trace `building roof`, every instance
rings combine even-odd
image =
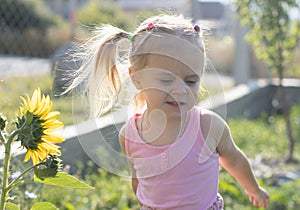
[[[151,10],[160,8],[164,8],[175,9],[179,10],[183,7],[187,5],[190,1],[190,0],[146,0],[116,0],[116,2],[120,3],[123,9],[128,10],[141,10],[139,9]]]
[[[225,14],[225,7],[222,3],[215,1],[217,2],[213,2],[203,1],[198,0],[194,5],[195,8],[193,8],[194,12],[194,18],[196,19],[215,20],[219,20],[223,18]]]

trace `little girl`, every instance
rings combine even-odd
[[[136,114],[130,118],[120,131],[119,137],[121,147],[126,155],[132,172],[132,187],[142,209],[199,210],[215,209],[219,210],[224,208],[222,197],[218,193],[218,186],[219,164],[227,170],[238,182],[244,189],[254,206],[267,207],[269,202],[269,194],[259,186],[244,153],[235,145],[226,122],[214,112],[198,107],[197,102],[200,83],[206,60],[206,54],[201,34],[203,30],[197,25],[192,25],[190,21],[178,16],[163,15],[150,18],[144,21],[133,34],[127,32],[112,26],[103,26],[95,37],[89,40],[88,45],[95,46],[88,51],[95,57],[95,69],[85,70],[92,60],[88,58],[81,68],[70,89],[75,87],[82,81],[87,79],[88,92],[92,113],[96,116],[105,112],[112,106],[117,98],[122,87],[122,78],[117,67],[119,55],[118,48],[123,45],[125,39],[130,41],[130,50],[127,56],[130,62],[130,66],[128,70],[129,76],[137,91],[134,98]]]

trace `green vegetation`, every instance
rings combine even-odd
[[[2,20],[5,27],[11,30],[16,31],[22,32],[28,28],[37,28],[41,30],[46,30],[44,29],[54,24],[54,19],[49,16],[42,15],[41,10],[38,14],[37,6],[33,6],[34,2],[33,1],[29,1],[9,0],[2,0],[2,4],[6,6],[0,6],[0,12],[2,15]],[[14,17],[17,21],[15,21],[10,18]],[[38,3],[37,1],[34,3]],[[43,12],[45,12],[44,9]]]
[[[46,57],[50,55],[65,42],[71,38],[71,33],[69,24],[60,17],[50,12],[48,8],[44,5],[43,1],[35,0],[2,0],[0,8],[1,19],[0,40],[1,45],[0,48],[0,54],[6,54],[39,57]]]
[[[40,87],[42,92],[45,94],[49,94],[52,99],[53,99],[54,107],[53,109],[61,112],[61,120],[67,125],[73,124],[73,116],[82,115],[80,107],[74,106],[74,110],[72,110],[72,102],[73,100],[71,96],[57,97],[54,96],[52,90],[52,80],[53,82],[52,76],[48,75],[41,75],[43,76],[38,76],[27,78],[26,77],[3,79],[0,80],[0,96],[1,100],[0,107],[0,112],[4,114],[11,123],[14,118],[15,120],[19,110],[18,107],[20,106],[21,102],[20,96],[24,96],[26,94],[31,95],[35,88]]]
[[[276,75],[279,79],[279,88],[278,92],[280,96],[280,102],[282,106],[283,113],[286,124],[286,130],[289,142],[287,162],[293,162],[294,160],[295,140],[291,126],[290,112],[284,87],[282,83],[286,72],[290,67],[294,52],[297,46],[299,46],[299,36],[300,20],[292,18],[290,12],[293,9],[299,10],[300,6],[296,0],[283,0],[279,1],[275,0],[263,0],[259,1],[255,0],[250,0],[246,1],[240,0],[236,0],[235,4],[237,8],[237,14],[240,16],[242,24],[248,25],[249,31],[246,38],[254,47],[256,56],[264,61],[267,66],[272,70],[276,72]]]
[[[86,37],[90,29],[101,24],[111,24],[128,31],[133,31],[137,25],[137,21],[143,20],[146,16],[150,16],[159,12],[145,11],[124,11],[118,4],[113,1],[105,0],[94,0],[90,1],[83,7],[76,11],[76,25],[72,25],[69,17],[61,17],[50,9],[50,2],[35,0],[2,0],[0,8],[1,19],[0,28],[0,54],[4,54],[34,57],[50,57],[58,49],[62,47],[65,43],[77,39],[74,41],[80,41]],[[69,5],[64,9],[68,10],[70,5],[65,2],[64,5]]]
[[[229,120],[229,124],[236,143],[246,154],[252,160],[254,170],[262,186],[266,188],[271,193],[270,202],[270,209],[275,210],[291,210],[300,208],[300,178],[295,181],[289,181],[280,186],[277,186],[278,176],[283,175],[291,171],[300,171],[299,163],[287,164],[284,162],[289,143],[286,139],[285,123],[282,116],[273,116],[268,120],[266,116],[264,115],[257,119],[249,120],[243,118],[239,119],[233,119]],[[247,197],[231,176],[222,169],[220,177],[220,192],[224,197],[225,203],[227,207],[226,209],[238,209],[253,210],[258,208],[251,207]],[[292,125],[295,131],[295,139],[297,139],[298,143],[295,149],[295,159],[300,160],[300,150],[299,146],[300,136],[299,130],[300,124],[300,105],[292,107],[291,114]]]
[[[111,24],[115,26],[119,27],[125,30],[132,30],[135,26],[135,21],[129,21],[129,19],[135,20],[134,19],[134,17],[128,16],[130,15],[122,10],[122,9],[119,5],[110,1],[100,0],[92,0],[84,7],[78,11],[78,22],[82,25],[91,27],[92,26],[96,26],[100,24]]]

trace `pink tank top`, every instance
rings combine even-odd
[[[200,122],[200,108],[194,107],[190,112],[188,124],[182,136],[177,141],[170,145],[162,146],[153,146],[144,142],[139,135],[136,125],[136,120],[137,116],[131,118],[128,122],[125,129],[125,149],[129,160],[133,165],[139,182],[137,190],[137,198],[143,205],[154,209],[206,210],[217,200],[219,166],[218,153],[210,152],[206,145],[201,131]]]

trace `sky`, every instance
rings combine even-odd
[[[230,3],[234,0],[202,0],[205,1],[212,1],[217,2],[215,1],[220,2],[226,4]]]
[[[300,19],[300,11],[295,9],[296,10],[292,10],[291,12],[292,18],[299,19]],[[217,2],[215,1],[220,2],[226,4],[232,3],[234,0],[202,0],[205,1],[212,1]],[[296,0],[296,1],[300,6],[300,0]]]
[[[221,2],[227,4],[233,2],[233,0],[202,0],[205,1],[216,1]],[[296,0],[296,3],[297,1],[300,5],[300,0]]]

